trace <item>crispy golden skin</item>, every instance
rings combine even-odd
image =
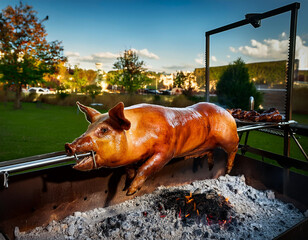
[[[87,120],[91,123],[87,131],[81,136],[72,142],[65,145],[66,150],[69,155],[87,152],[92,150],[96,152],[95,159],[88,157],[77,163],[73,168],[84,171],[102,167],[114,167],[127,166],[127,178],[132,181],[128,189],[127,195],[133,194],[139,190],[148,177],[158,171],[173,158],[180,157],[190,158],[208,155],[209,166],[213,166],[213,150],[218,147],[222,148],[228,155],[227,174],[231,171],[239,140],[235,121],[231,114],[222,108],[210,103],[200,103],[184,108],[169,108],[157,105],[143,104],[135,105],[124,109],[124,103],[119,103],[105,114],[101,114],[93,108],[87,107],[77,102],[80,109],[85,113]]]

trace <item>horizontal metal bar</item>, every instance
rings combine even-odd
[[[223,26],[209,31],[205,33],[206,37],[210,36],[211,35],[219,33],[225,31],[235,28],[245,25],[250,23],[248,19],[246,19],[236,22],[234,22],[234,23]]]
[[[238,132],[243,132],[248,131],[261,129],[268,128],[283,126],[288,125],[295,123],[297,122],[293,120],[291,120],[286,122],[272,123],[254,123],[247,125],[239,127],[237,129]]]
[[[250,126],[245,126],[237,128],[237,132],[242,132],[261,129],[267,128],[271,128],[279,125],[277,124],[271,124],[269,125],[257,125],[253,126],[249,125]]]
[[[31,161],[8,165],[6,166],[0,167],[0,174],[1,172],[3,173],[7,172],[10,173],[20,171],[29,170],[27,169],[32,169],[40,167],[48,166],[61,163],[67,162],[75,159],[75,157],[73,156],[62,155],[60,156],[59,156],[47,158]],[[76,155],[78,158],[81,157],[91,156],[91,153],[82,153],[84,154],[80,154]]]
[[[300,3],[296,2],[291,4],[263,13],[257,14],[257,16],[251,18],[247,18],[243,20],[214,29],[207,32],[206,33],[205,35],[208,36],[219,33],[225,31],[235,28],[245,25],[250,24],[252,19],[256,19],[260,20],[274,16],[285,12],[300,8]]]
[[[0,162],[0,168],[2,167],[11,165],[16,164],[24,163],[33,161],[38,160],[54,157],[63,156],[61,155],[66,155],[65,151],[58,151],[60,152],[56,152],[41,154],[17,159],[4,161]]]

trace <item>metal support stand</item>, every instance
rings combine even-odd
[[[206,76],[205,82],[206,90],[206,100],[209,101],[209,59],[210,51],[209,40],[211,35],[215,34],[236,28],[249,24],[256,28],[261,26],[261,20],[267,18],[287,12],[291,12],[289,49],[288,66],[286,80],[287,86],[286,84],[287,91],[285,108],[286,112],[286,122],[289,122],[292,118],[292,91],[294,76],[294,72],[295,52],[296,38],[297,18],[298,10],[300,7],[300,3],[294,2],[296,3],[291,4],[266,12],[258,14],[247,14],[243,20],[229,24],[219,28],[214,29],[205,33],[206,39],[206,45],[205,54],[206,64],[205,68]],[[290,157],[290,137],[293,136],[289,124],[284,126],[284,136],[283,155],[286,159]],[[289,169],[285,167],[284,172],[285,170],[283,184],[284,194],[287,195],[286,190],[289,183]],[[242,151],[244,154],[247,150],[247,144],[248,132],[255,129],[252,128],[248,128],[243,127],[242,131],[247,131],[246,136],[244,149]],[[254,128],[257,129],[258,127]]]

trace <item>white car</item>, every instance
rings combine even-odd
[[[39,87],[32,87],[28,89],[28,93],[32,93],[43,94],[49,94],[50,92],[50,90],[45,88],[46,89]]]

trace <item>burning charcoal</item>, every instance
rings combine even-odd
[[[237,226],[238,222],[236,218],[232,218],[231,220],[231,224],[234,226]]]
[[[194,236],[200,238],[202,235],[202,230],[200,229],[195,229],[193,232]]]
[[[280,220],[279,223],[281,225],[285,225],[285,222],[282,220]]]
[[[121,225],[121,226],[123,230],[127,231],[131,228],[130,224],[126,221],[124,221]]]
[[[220,228],[219,224],[212,224],[211,227],[214,233],[218,233],[220,230]]]
[[[191,238],[190,234],[187,232],[183,232],[181,238],[179,239],[184,240],[190,240]]]
[[[209,237],[209,233],[207,231],[203,234],[203,238],[207,239]]]
[[[174,228],[177,229],[179,228],[179,222],[177,220],[174,225]]]
[[[171,188],[162,187],[152,194],[145,195],[111,207],[97,209],[82,213],[77,213],[58,222],[50,222],[50,233],[46,227],[37,228],[30,233],[20,233],[18,239],[22,240],[27,239],[108,239],[112,240],[119,239],[182,239],[234,239],[272,239],[304,218],[304,214],[299,211],[291,204],[285,204],[276,199],[269,199],[267,192],[258,191],[246,185],[244,177],[243,178],[226,175],[224,178],[201,181],[197,181],[190,185]],[[231,205],[225,197],[229,197],[233,200]],[[236,190],[241,190],[244,194],[235,194]],[[41,234],[48,234],[47,238]],[[166,216],[161,218],[161,213]],[[135,206],[138,201],[139,207]],[[251,201],[250,197],[256,199]],[[158,206],[162,207],[160,212]],[[70,235],[68,230],[72,231]],[[117,213],[117,215],[109,216]]]
[[[126,232],[123,237],[125,238],[123,239],[132,239],[131,233],[130,232]]]
[[[75,232],[75,228],[74,224],[71,224],[68,229],[68,234],[71,236],[73,236]]]
[[[50,232],[52,231],[53,227],[53,226],[49,224],[46,228],[47,231]]]
[[[81,212],[75,212],[74,215],[74,217],[79,218],[77,217],[81,217]]]
[[[262,229],[262,225],[256,224],[257,223],[252,223],[251,226],[254,230],[260,231]]]
[[[201,189],[197,188],[194,192],[193,194],[196,195],[197,194],[201,194]]]
[[[295,208],[293,204],[288,203],[287,206],[287,207],[289,210],[293,210]],[[308,210],[304,213],[307,218],[308,216]],[[307,216],[306,214],[307,211]]]
[[[228,183],[227,182],[227,187],[228,187],[230,191],[234,192],[234,189],[232,185]]]
[[[227,231],[232,232],[234,231],[234,227],[230,226],[227,228]]]

